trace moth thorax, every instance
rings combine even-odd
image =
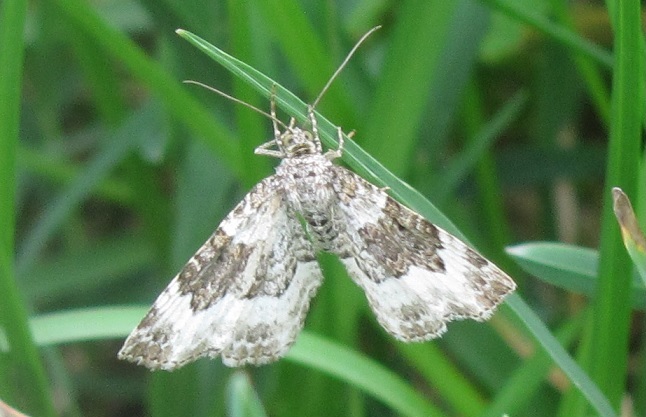
[[[282,146],[284,147],[285,153],[291,157],[293,157],[316,154],[320,152],[317,147],[312,135],[311,132],[298,128],[294,128],[282,134],[281,138]]]

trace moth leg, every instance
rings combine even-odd
[[[338,148],[335,150],[328,150],[325,155],[327,159],[331,161],[342,156],[343,151],[344,141],[343,133],[341,129],[341,127],[337,127],[338,139]]]
[[[284,158],[285,154],[282,149],[282,144],[280,140],[281,136],[281,132],[278,125],[278,121],[276,113],[276,106],[275,102],[276,92],[276,84],[272,85],[270,100],[270,116],[272,120],[274,135],[274,139],[258,146],[254,151],[255,154],[269,156],[279,158]],[[278,147],[278,150],[268,149],[275,146]]]
[[[318,123],[312,106],[308,104],[307,113],[308,111],[308,116],[310,120],[312,131],[313,140],[318,153],[322,153],[322,147],[319,135],[318,128]]]
[[[270,100],[270,113],[272,121],[274,133],[274,142],[280,137],[281,133],[278,124],[276,112],[276,106],[275,102],[276,94],[276,84],[272,85]]]
[[[285,158],[285,153],[281,150],[274,150],[269,148],[273,146],[276,146],[281,149],[280,145],[276,139],[270,141],[262,144],[257,147],[253,152],[257,155],[262,155],[274,157],[279,158]]]

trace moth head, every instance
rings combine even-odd
[[[294,127],[290,126],[286,131],[281,134],[279,140],[280,146],[285,154],[290,157],[309,155],[320,153],[320,142],[318,142],[311,131],[298,127]]]

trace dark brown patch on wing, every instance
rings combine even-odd
[[[208,308],[223,297],[232,286],[238,276],[245,270],[252,248],[243,244],[232,244],[232,237],[226,234],[219,228],[188,262],[178,275],[179,292],[183,295],[189,295],[191,299],[191,306],[195,312]]]
[[[357,231],[366,245],[366,250],[385,267],[386,274],[392,277],[400,277],[406,274],[412,264],[433,272],[445,272],[444,262],[437,252],[443,246],[438,234],[438,229],[420,216],[388,197],[383,212],[383,216],[374,224],[369,223]],[[385,276],[380,279],[371,275],[368,271],[363,271],[374,280],[379,281],[386,278]]]
[[[477,269],[481,269],[488,265],[489,265],[489,261],[483,257],[470,247],[465,246],[465,254],[464,256],[467,261]]]

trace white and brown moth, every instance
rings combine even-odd
[[[313,106],[309,106],[309,129],[297,126],[294,119],[281,132],[272,96],[271,104],[274,138],[256,149],[255,154],[281,158],[275,174],[258,183],[233,210],[160,295],[139,325],[128,337],[118,356],[153,369],[173,370],[199,358],[220,356],[227,366],[260,365],[274,361],[286,354],[302,328],[310,302],[323,278],[315,256],[318,251],[331,252],[339,257],[353,281],[363,289],[378,321],[388,333],[405,342],[424,341],[441,336],[450,320],[470,318],[481,321],[490,317],[498,304],[516,287],[509,276],[466,244],[391,198],[385,191],[332,161],[342,155],[343,135],[338,128],[339,148],[323,153]]]

